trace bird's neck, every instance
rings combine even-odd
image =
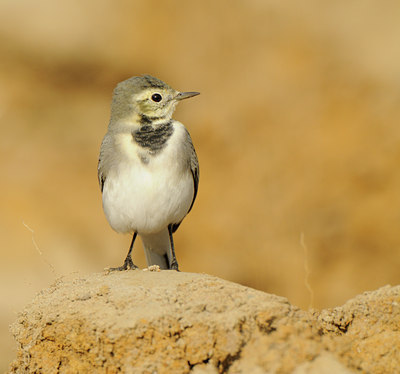
[[[142,128],[156,128],[164,126],[166,124],[171,122],[171,116],[154,116],[148,115],[141,113],[135,113],[127,117],[116,120],[115,122],[112,118],[109,125],[109,130],[118,133],[131,133],[138,130]]]
[[[170,121],[172,117],[168,116],[151,116],[144,114],[139,114],[138,117],[138,121],[141,127],[146,126],[148,126],[157,127],[166,123]]]

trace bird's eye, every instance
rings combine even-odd
[[[162,96],[160,94],[156,93],[152,95],[151,98],[154,102],[160,102],[162,100]]]

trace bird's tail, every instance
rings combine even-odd
[[[172,255],[171,246],[170,242],[168,229],[167,228],[155,234],[140,235],[143,245],[148,266],[154,265],[158,265],[162,269],[170,269],[170,264],[172,260]]]

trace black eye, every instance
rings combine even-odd
[[[154,102],[160,102],[162,100],[162,96],[160,94],[156,93],[152,95],[151,98]]]

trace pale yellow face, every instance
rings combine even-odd
[[[179,92],[170,88],[162,88],[156,87],[154,88],[148,88],[133,96],[133,98],[138,113],[143,114],[149,117],[166,118],[171,118],[172,115],[178,102],[176,98]]]

